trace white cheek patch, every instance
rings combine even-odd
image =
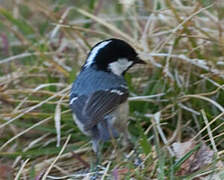
[[[85,67],[87,67],[91,65],[94,61],[94,60],[98,53],[100,49],[101,49],[108,45],[111,41],[110,39],[109,41],[105,41],[99,44],[91,50],[90,54],[87,59],[86,62]]]
[[[120,59],[119,59],[116,61],[109,64],[109,68],[114,74],[119,75],[120,75],[130,67],[133,63],[132,61],[128,61],[126,58],[122,58]]]

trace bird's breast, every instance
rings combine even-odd
[[[111,119],[109,121],[110,124],[116,127],[120,126],[118,125],[123,125],[127,124],[129,111],[129,106],[127,101],[118,106],[118,108],[116,108],[111,114],[110,112]]]

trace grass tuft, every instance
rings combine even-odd
[[[203,176],[223,179],[224,129],[224,27],[224,3],[220,0],[215,1],[205,0],[196,1],[168,0],[110,1],[110,3],[103,0],[79,1],[55,1],[51,0],[43,1],[9,0],[11,1],[0,1],[0,134],[0,179],[5,179],[7,172],[14,172],[9,177],[16,179],[81,179],[91,177],[94,173],[88,171],[88,165],[93,163],[95,157],[91,150],[91,145],[88,138],[83,135],[74,124],[68,102],[71,85],[85,60],[87,53],[95,43],[104,39],[114,37],[123,39],[130,43],[138,52],[148,65],[133,67],[126,76],[130,92],[129,105],[130,105],[129,130],[135,147],[125,151],[120,142],[110,142],[105,144],[101,158],[103,162],[99,168],[98,177],[105,179],[192,179]],[[202,147],[215,155],[209,164],[193,171],[185,172],[183,166],[189,163]],[[196,145],[180,158],[176,157],[176,150],[172,148],[174,143],[189,142],[190,138]]]

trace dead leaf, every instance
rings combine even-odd
[[[214,151],[209,148],[208,146],[203,143],[199,150],[196,153],[192,162],[191,163],[190,172],[194,172],[212,163],[214,155]]]
[[[13,179],[13,168],[11,166],[7,165],[0,164],[0,180]]]
[[[183,163],[182,164],[179,171],[178,170],[177,175],[181,176],[189,174],[205,168],[213,162],[214,158],[215,152],[208,147],[203,141],[202,144],[198,151],[192,153],[192,155]],[[196,143],[194,140],[191,139],[187,141],[182,143],[178,142],[173,143],[172,145],[173,151],[174,149],[175,156],[177,159],[178,160],[184,156],[190,151],[194,148],[195,148],[197,144]],[[205,176],[197,177],[197,179],[205,178],[208,176],[210,177],[211,175],[207,175]],[[223,167],[220,163],[219,161],[216,165],[217,169],[219,167],[220,169],[220,165]]]

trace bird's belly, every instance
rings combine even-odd
[[[125,130],[126,132],[128,128],[128,124],[127,120],[128,122],[129,107],[128,102],[124,102],[126,103],[121,104],[117,109],[106,116],[105,117],[105,121],[106,119],[109,128],[113,128],[117,130],[116,131],[120,134],[121,132],[121,134],[125,132]]]
[[[129,107],[128,102],[126,102],[122,104],[113,112],[115,119],[114,117],[113,123],[115,126],[119,126],[119,124],[127,124],[128,119]]]

